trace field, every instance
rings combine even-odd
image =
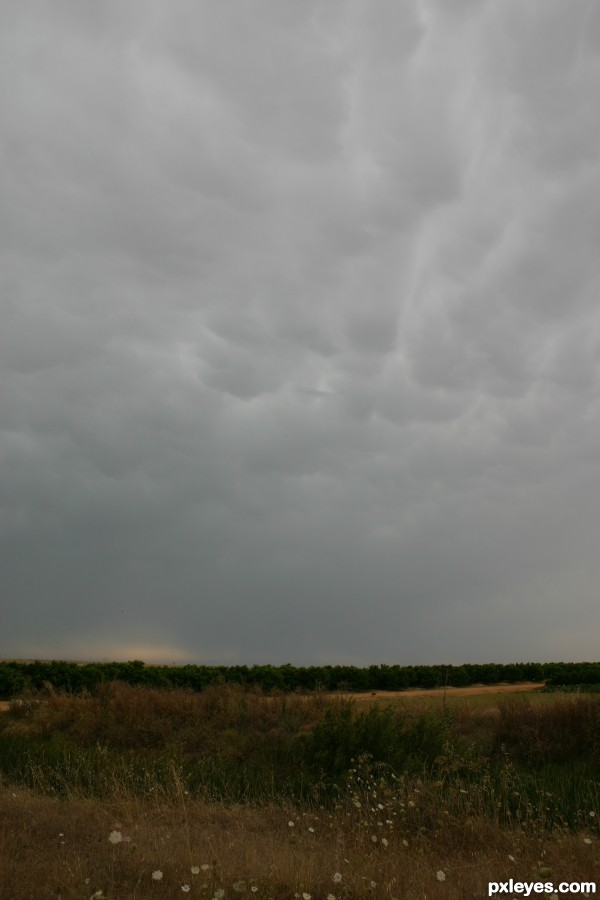
[[[380,695],[267,694],[224,684],[197,693],[108,684],[87,698],[51,692],[14,704],[0,717],[0,899],[145,898],[256,896],[266,898],[486,897],[488,881],[600,881],[599,836],[600,701],[598,697],[539,693],[539,685],[504,686]]]
[[[407,689],[402,691],[336,692],[329,695],[331,701],[342,697],[358,704],[371,704],[375,702],[387,704],[397,701],[412,701],[419,698],[428,701],[442,701],[450,703],[467,700],[472,704],[474,698],[479,698],[474,702],[478,705],[493,706],[507,694],[526,694],[529,701],[536,695],[536,700],[540,697],[547,697],[542,692],[544,685],[539,683],[525,682],[524,683],[487,685],[474,685],[458,688],[454,687],[423,689]],[[8,711],[11,705],[10,701],[0,700],[0,712]]]
[[[529,701],[537,702],[541,699],[551,696],[543,693],[544,684],[526,682],[513,684],[473,685],[466,687],[450,687],[423,689],[408,689],[400,691],[378,691],[341,694],[359,705],[376,703],[388,705],[398,703],[414,703],[423,700],[428,707],[444,705],[454,706],[463,702],[470,706],[485,707],[496,707],[501,700],[516,694]]]

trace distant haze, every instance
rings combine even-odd
[[[354,664],[597,659],[600,638],[600,5],[589,0],[363,0],[138,1],[4,0],[0,13],[0,657],[144,660],[148,662]]]

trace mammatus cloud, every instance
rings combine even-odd
[[[328,5],[257,2],[237,8],[186,3],[89,6],[63,0],[48,11],[9,2],[0,14],[3,137],[0,212],[0,525],[3,614],[0,655],[220,662],[447,662],[595,657],[599,638],[596,614],[600,324],[596,310],[600,123],[594,114],[600,70],[600,15],[593,4],[433,2]]]

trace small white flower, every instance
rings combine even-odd
[[[162,880],[163,876],[163,872],[160,870],[154,870],[152,874],[152,880],[158,881]]]
[[[315,831],[314,827],[309,827],[308,830],[311,833],[315,833]]]
[[[302,896],[303,900],[311,900],[312,896],[311,894],[307,892],[303,892]]]
[[[330,893],[327,896],[327,900],[336,900],[336,896]]]
[[[112,831],[109,836],[108,841],[115,845],[123,841],[123,837],[120,831]]]
[[[510,860],[514,862],[515,861],[515,857],[513,855],[509,854],[508,857]]]
[[[589,838],[584,838],[584,843],[589,844],[587,845],[592,844],[592,840]]]
[[[290,827],[294,827],[295,822],[291,820],[288,822],[288,826]]]
[[[190,891],[190,885],[188,884],[183,884],[181,887],[182,892],[187,893]]]
[[[371,837],[371,841],[374,843],[377,843],[378,840],[377,835],[373,834]]]
[[[596,816],[595,810],[594,812],[593,810],[589,812],[589,816],[593,818],[594,817]]]
[[[254,893],[258,891],[258,887],[256,885],[252,885],[251,887],[251,891]]]
[[[213,896],[213,900],[221,900],[225,895],[225,890],[222,888],[220,888],[216,890]]]
[[[333,874],[333,879],[332,879],[334,883],[340,883],[342,880],[342,875],[339,871]]]
[[[405,839],[404,838],[402,842],[405,847],[408,847],[409,845],[408,841]]]
[[[191,869],[191,873],[194,875],[198,875],[200,871],[200,867],[198,866],[192,866]]]
[[[373,890],[377,885],[377,883],[375,881],[371,881],[370,884],[370,886]]]
[[[385,837],[381,839],[381,842],[384,847],[387,847],[388,845],[388,841]]]
[[[445,881],[446,879],[446,875],[444,871],[442,870],[438,870],[436,874],[437,880],[441,882]]]
[[[202,871],[207,871],[211,868],[210,864],[205,864],[207,863],[203,864],[200,867]]]

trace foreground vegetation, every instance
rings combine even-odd
[[[321,694],[269,694],[233,685],[212,685],[200,693],[109,683],[88,696],[47,692],[23,697],[0,718],[0,898],[170,898],[184,894],[219,898],[245,894],[260,897],[484,897],[488,880],[600,880],[598,853],[600,806],[600,699],[554,695],[541,705],[517,696],[488,708],[444,704],[429,708],[404,702],[365,707]]]

